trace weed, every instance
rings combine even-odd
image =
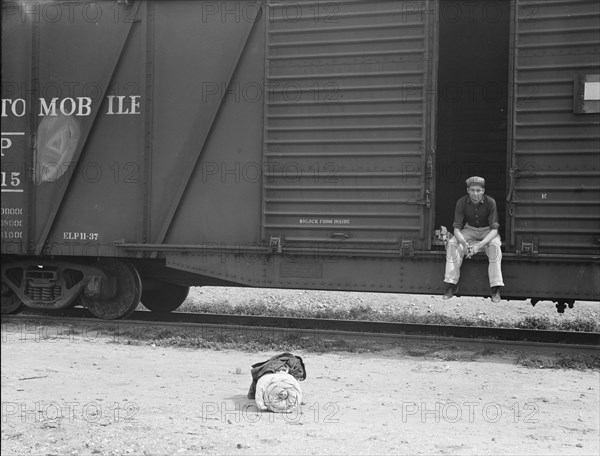
[[[522,357],[517,359],[516,363],[523,366],[539,369],[552,369],[595,370],[600,370],[600,356],[589,354],[578,354],[574,355],[561,355],[557,358],[549,357]]]
[[[594,320],[577,317],[577,319],[562,321],[559,329],[567,331],[597,332],[600,332],[600,323]]]
[[[533,316],[527,316],[522,321],[517,324],[517,328],[527,329],[531,329],[546,330],[551,329],[552,325],[550,321],[547,317]]]

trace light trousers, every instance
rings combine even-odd
[[[444,282],[454,284],[458,283],[460,276],[460,270],[464,257],[467,253],[465,248],[457,241],[456,237],[452,237],[448,243],[446,253],[446,265]],[[501,250],[501,237],[498,235],[487,244],[484,249],[489,261],[488,272],[490,287],[500,286],[504,286],[501,268],[502,253]],[[467,225],[460,231],[468,244],[475,243],[484,239],[490,231],[490,227],[478,228]]]

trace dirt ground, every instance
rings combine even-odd
[[[574,454],[597,455],[600,451],[599,372],[589,371],[532,369],[514,364],[515,352],[502,350],[489,353],[471,345],[435,346],[407,341],[405,345],[379,353],[296,353],[304,358],[308,376],[301,384],[304,397],[300,412],[288,415],[260,412],[246,395],[250,382],[250,365],[276,354],[157,347],[150,345],[129,345],[115,336],[73,335],[40,340],[40,327],[21,328],[2,324],[2,455],[105,455],[296,454],[512,454]]]

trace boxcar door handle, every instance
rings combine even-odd
[[[348,239],[352,237],[352,235],[348,233],[344,233],[338,232],[336,233],[332,233],[331,237],[333,238],[337,238]]]

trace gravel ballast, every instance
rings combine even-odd
[[[577,301],[572,309],[567,308],[563,314],[557,313],[554,302],[542,301],[533,306],[528,301],[503,301],[493,304],[489,298],[465,297],[455,297],[450,300],[443,300],[442,296],[405,294],[303,290],[263,289],[224,287],[193,287],[186,301],[179,311],[225,313],[327,318],[368,319],[413,322],[453,322],[474,325],[516,327],[534,327],[554,329],[581,330],[599,332],[600,306],[597,302]]]

